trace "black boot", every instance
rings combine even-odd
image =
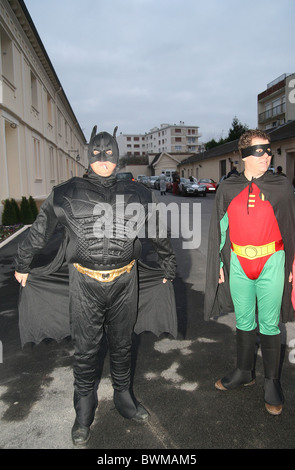
[[[149,414],[142,405],[138,403],[133,399],[129,390],[122,391],[114,390],[114,403],[116,408],[119,412],[124,418],[131,419],[137,421],[143,421],[148,420]]]
[[[89,426],[85,426],[79,423],[77,417],[72,428],[72,440],[75,446],[76,445],[85,445],[88,441],[90,438],[90,428]]]
[[[219,390],[229,390],[234,389],[241,385],[251,385],[255,383],[255,356],[256,334],[256,329],[251,331],[243,331],[236,329],[237,355],[237,368],[230,372],[224,377],[216,382],[215,387]]]
[[[273,415],[279,415],[282,411],[284,401],[284,397],[280,382],[280,368],[281,346],[281,335],[265,335],[261,334],[261,346],[265,377],[264,382],[264,394],[265,406],[268,412]]]
[[[74,406],[76,413],[76,418],[72,430],[72,440],[75,445],[84,445],[89,440],[90,436],[90,426],[93,421],[97,404],[97,397],[95,392],[93,391],[86,395],[79,395],[76,390],[74,393]]]

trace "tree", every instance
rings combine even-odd
[[[34,222],[34,218],[29,202],[27,198],[23,196],[21,201],[20,210],[20,214],[21,222],[24,224],[31,224]]]
[[[236,115],[233,119],[231,127],[229,130],[228,136],[227,138],[227,142],[230,142],[239,139],[241,135],[245,132],[249,130],[248,126],[244,124],[244,125],[241,123],[237,117]]]
[[[206,151],[217,146],[239,139],[242,134],[248,130],[249,130],[248,126],[245,124],[240,123],[239,119],[235,116],[232,121],[231,128],[229,129],[228,136],[225,138],[220,138],[218,142],[214,139],[212,139],[205,144]]]
[[[212,139],[205,144],[205,149],[208,150],[220,145],[221,145],[227,142],[227,140],[222,138],[220,138],[219,141],[217,141],[214,139]]]
[[[29,205],[31,209],[34,220],[35,220],[38,214],[38,209],[35,201],[31,195],[29,198]]]
[[[16,222],[16,214],[10,199],[6,199],[4,202],[4,207],[2,217],[2,224],[5,226],[14,225]]]
[[[12,198],[11,200],[11,204],[12,208],[15,213],[15,217],[16,219],[15,223],[19,223],[20,221],[20,210],[18,205],[15,199]]]

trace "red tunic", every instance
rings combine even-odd
[[[254,182],[251,185],[246,187],[241,193],[232,200],[228,208],[229,232],[231,243],[241,246],[245,246],[249,245],[260,246],[276,241],[276,251],[283,248],[282,238],[279,227],[270,202],[265,200],[263,195]],[[266,262],[272,254],[250,260],[241,256],[237,256],[246,275],[251,279],[257,279],[259,276]]]

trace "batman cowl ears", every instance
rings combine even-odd
[[[118,164],[119,156],[119,150],[116,138],[116,134],[118,127],[115,127],[112,135],[106,132],[101,132],[97,134],[97,127],[96,124],[93,128],[88,146],[88,156],[89,164],[93,163],[97,161],[109,161],[113,163]]]

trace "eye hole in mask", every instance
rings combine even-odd
[[[100,154],[102,152],[98,150],[93,150],[93,155],[95,155],[95,156]],[[108,150],[104,152],[108,155],[113,155],[113,151],[112,150]]]
[[[242,158],[244,158],[250,156],[260,157],[264,155],[266,152],[270,157],[272,154],[270,144],[260,144],[256,145],[250,146],[244,149],[242,149]]]

